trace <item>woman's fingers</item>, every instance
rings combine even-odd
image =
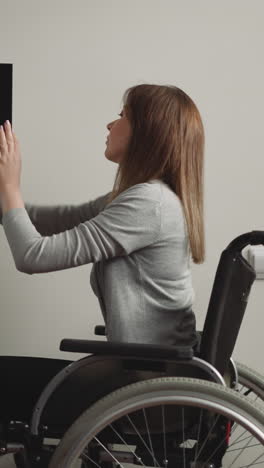
[[[14,141],[12,131],[11,125],[9,121],[6,121],[4,125],[5,127],[6,139],[8,147],[12,147],[14,145]]]
[[[15,144],[18,144],[18,140],[13,130],[12,129],[13,139]]]
[[[21,161],[21,157],[18,141],[14,135],[10,123],[5,123],[4,127],[0,128],[0,192],[4,190],[4,187],[8,185],[16,188],[20,188]]]
[[[7,149],[7,145],[6,141],[5,134],[3,126],[1,126],[0,129],[0,156],[2,157],[6,151]]]
[[[14,139],[12,131],[11,125],[9,122],[5,122],[4,126],[1,126],[0,131],[0,150],[1,156],[3,156],[7,154],[9,152],[13,153],[12,152],[14,148]]]

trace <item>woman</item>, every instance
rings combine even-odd
[[[109,135],[105,152],[106,158],[118,164],[115,182],[111,192],[92,201],[76,206],[44,206],[24,205],[20,190],[21,161],[18,141],[9,124],[0,130],[0,194],[2,210],[2,224],[18,270],[30,274],[55,271],[90,263],[94,263],[91,275],[91,285],[98,298],[105,321],[108,340],[132,342],[196,345],[195,318],[192,310],[193,300],[190,265],[191,256],[195,263],[201,263],[204,258],[203,184],[204,131],[199,111],[189,96],[177,87],[146,84],[141,84],[128,89],[123,96],[123,108],[119,119],[108,124]]]

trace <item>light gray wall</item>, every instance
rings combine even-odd
[[[22,148],[22,191],[25,201],[38,204],[82,203],[111,189],[116,169],[104,156],[107,122],[117,118],[123,92],[130,86],[143,82],[175,85],[184,89],[196,102],[203,118],[206,134],[205,195],[206,216],[207,258],[203,266],[193,266],[198,328],[202,327],[217,263],[221,252],[232,238],[246,231],[264,228],[263,213],[263,84],[264,80],[263,51],[264,34],[263,25],[264,3],[260,0],[181,0],[74,0],[0,0],[0,63],[14,63],[14,128]],[[94,325],[102,322],[98,304],[89,285],[90,265],[64,271],[30,276],[16,270],[2,227],[0,233],[0,286],[1,308],[0,354],[26,355],[69,358],[79,356],[59,352],[59,342],[63,337],[92,338]],[[262,309],[264,294],[263,281],[257,281],[254,286],[235,352],[235,358],[263,372],[262,341],[264,321]]]

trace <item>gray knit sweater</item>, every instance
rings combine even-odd
[[[106,323],[108,340],[132,342],[178,344],[193,344],[195,340],[195,318],[191,309],[193,302],[193,290],[191,281],[189,245],[181,203],[176,195],[166,184],[159,180],[152,181],[135,185],[123,192],[110,203],[106,204],[107,194],[89,202],[78,205],[50,206],[37,206],[26,203],[25,208],[14,208],[2,216],[2,223],[17,269],[22,272],[30,274],[56,271],[93,263],[90,280],[92,288],[98,299]]]

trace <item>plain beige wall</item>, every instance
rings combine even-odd
[[[107,122],[116,118],[121,108],[123,92],[130,86],[144,82],[175,85],[184,89],[196,102],[203,118],[206,135],[205,191],[207,256],[205,265],[193,267],[196,300],[194,309],[197,315],[198,328],[202,327],[217,264],[221,252],[232,239],[243,232],[264,228],[263,201],[263,90],[264,76],[263,53],[264,34],[263,25],[264,5],[262,0],[136,0],[132,2],[127,0],[0,0],[0,63],[14,63],[13,125],[22,149],[22,191],[25,201],[38,204],[82,203],[111,189],[117,167],[104,158]],[[89,284],[90,265],[54,273],[27,275],[17,271],[2,228],[0,232],[1,277],[0,286],[1,310],[0,353],[68,358],[79,356],[59,352],[59,342],[63,337],[92,338],[94,325],[102,322],[99,306]],[[257,281],[254,286],[234,354],[235,358],[263,372],[262,352],[264,281]]]

